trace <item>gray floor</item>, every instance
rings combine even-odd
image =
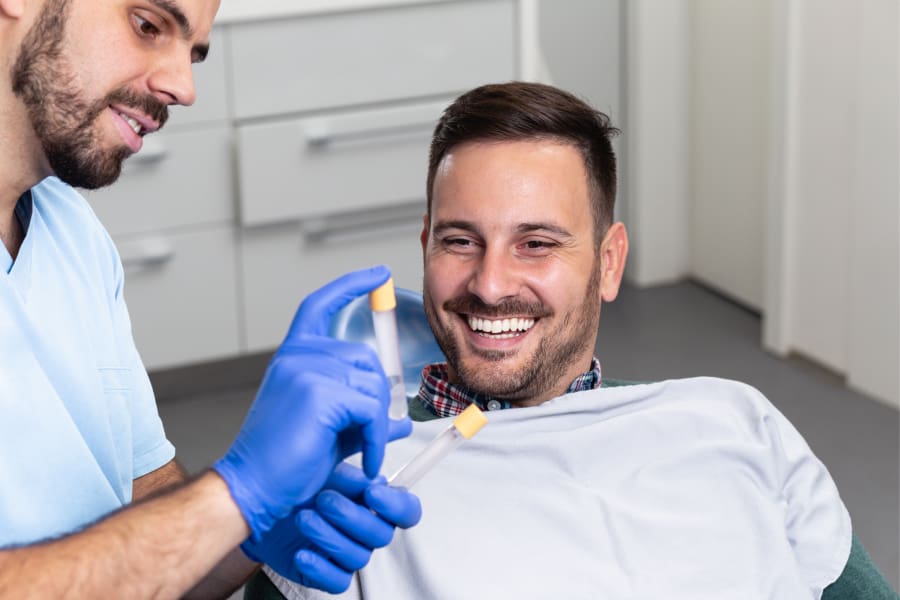
[[[700,375],[718,376],[742,380],[758,388],[791,420],[830,471],[852,516],[854,530],[894,588],[900,589],[900,418],[897,411],[846,388],[838,377],[802,359],[781,360],[764,352],[760,346],[760,317],[690,282],[644,290],[625,288],[616,302],[603,308],[597,353],[605,376],[624,379],[649,380]],[[206,467],[226,450],[249,405],[268,357],[259,355],[246,359],[152,374],[167,432],[177,447],[179,459],[193,473]]]

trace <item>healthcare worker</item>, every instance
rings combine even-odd
[[[390,274],[383,266],[350,274],[304,300],[281,347],[276,352],[245,422],[228,452],[208,471],[188,483],[163,432],[147,374],[135,349],[123,296],[123,271],[115,246],[75,187],[95,188],[114,182],[124,159],[141,148],[143,137],[165,124],[168,105],[194,103],[192,63],[203,61],[219,0],[0,0],[0,78],[0,436],[0,598],[160,598],[229,596],[264,561],[292,579],[330,591],[342,590],[375,548],[388,544],[395,526],[413,526],[421,516],[417,498],[376,478],[387,441],[410,433],[410,422],[387,420],[388,384],[372,350],[324,337],[331,315],[352,299],[385,282]],[[341,463],[344,456],[362,450],[362,470]]]

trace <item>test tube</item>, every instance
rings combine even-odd
[[[450,452],[477,433],[487,422],[486,416],[476,405],[471,404],[461,413],[455,417],[452,424],[439,434],[418,454],[388,479],[388,483],[393,486],[409,488],[421,479],[430,469]]]
[[[369,294],[370,307],[372,312],[377,352],[390,385],[390,395],[389,416],[393,419],[401,419],[406,417],[408,412],[408,404],[404,385],[402,365],[400,355],[397,322],[396,317],[396,298],[392,277],[387,282]]]

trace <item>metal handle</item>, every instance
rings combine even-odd
[[[172,243],[168,238],[161,236],[153,236],[120,245],[120,256],[124,270],[128,273],[133,273],[159,267],[168,262],[175,256],[175,250]]]
[[[169,150],[163,140],[156,137],[145,137],[143,141],[143,145],[140,151],[132,157],[130,163],[143,165],[152,164],[158,162],[165,158],[168,154]]]
[[[411,107],[390,108],[310,119],[304,122],[301,129],[306,146],[313,149],[319,149],[339,143],[369,143],[378,142],[391,137],[429,134],[443,108],[445,103],[430,103]]]
[[[321,244],[343,242],[373,237],[380,237],[398,230],[421,225],[425,209],[425,199],[416,199],[415,201],[373,209],[356,211],[351,213],[342,213],[307,219],[301,222],[301,230],[309,242]]]

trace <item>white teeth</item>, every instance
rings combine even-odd
[[[125,121],[129,124],[136,134],[140,134],[142,127],[140,123],[134,118],[129,116],[122,113],[119,113]]]
[[[503,335],[500,337],[512,337],[520,332],[528,331],[535,323],[535,319],[516,318],[512,318],[493,320],[483,319],[471,316],[468,319],[468,324],[472,330],[496,335],[512,332],[507,335]]]

